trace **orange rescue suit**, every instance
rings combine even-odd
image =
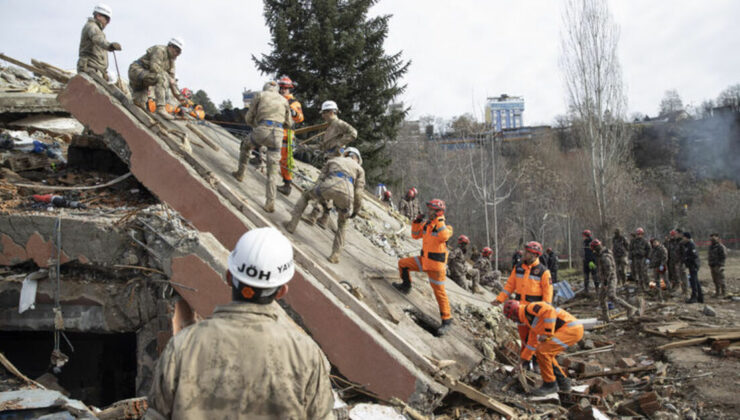
[[[532,302],[545,301],[543,302],[552,303],[553,291],[549,271],[544,265],[539,263],[539,259],[535,259],[531,266],[522,262],[516,265],[512,271],[504,287],[504,289],[497,297],[496,301],[503,302],[508,299],[519,300],[522,305]],[[524,346],[529,333],[529,327],[525,324],[519,324],[518,329],[522,346]]]
[[[535,354],[538,363],[543,381],[548,383],[555,381],[558,376],[566,377],[565,373],[558,364],[556,356],[572,345],[580,341],[584,333],[583,324],[573,316],[564,310],[556,308],[545,302],[535,302],[519,306],[519,321],[529,327],[529,334],[526,344],[521,352],[521,359],[528,362]]]
[[[446,278],[446,263],[448,254],[446,243],[453,234],[453,228],[446,225],[444,216],[440,216],[426,222],[414,222],[411,227],[413,239],[423,239],[421,252],[420,256],[399,259],[398,265],[401,278],[408,275],[408,271],[423,271],[428,275],[430,284],[433,289],[440,311],[441,319],[446,320],[452,317],[448,298],[445,291],[444,282]]]
[[[288,163],[288,146],[287,142],[288,136],[288,129],[285,127],[281,150],[280,169],[281,174],[284,181],[292,181],[292,175]],[[292,94],[282,95],[288,100],[294,125],[304,121],[304,116],[302,110],[301,104],[296,100]]]

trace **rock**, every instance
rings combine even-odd
[[[677,414],[664,411],[658,411],[653,414],[651,418],[655,420],[680,420],[680,418]]]
[[[716,312],[711,306],[707,305],[705,305],[702,311],[703,314],[710,317],[716,317]]]
[[[666,403],[662,406],[666,409],[677,414],[679,413],[679,411],[676,406],[670,403]]]
[[[699,420],[699,419],[696,413],[692,410],[688,410],[684,415],[684,419],[687,420]]]
[[[588,350],[596,348],[594,342],[590,339],[585,339],[587,340],[583,340],[583,349]]]

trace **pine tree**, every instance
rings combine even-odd
[[[217,114],[218,110],[205,91],[201,90],[197,90],[193,95],[192,99],[194,103],[203,106],[204,110],[206,114],[211,116]]]
[[[378,0],[264,0],[264,15],[272,37],[270,54],[252,58],[261,72],[276,77],[285,74],[297,82],[296,97],[302,102],[307,124],[321,124],[320,105],[325,100],[336,100],[340,110],[340,117],[358,129],[358,140],[351,145],[361,150],[369,183],[389,181],[384,173],[391,159],[384,147],[386,141],[394,139],[408,110],[400,106],[392,106],[394,99],[407,88],[399,83],[411,63],[402,59],[400,51],[390,56],[385,53],[383,46],[388,30],[389,15],[368,18],[368,10]]]

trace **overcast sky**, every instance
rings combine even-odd
[[[525,96],[525,124],[548,124],[565,110],[564,90],[558,63],[562,1],[548,0],[424,0],[381,0],[370,14],[393,14],[385,50],[390,54],[401,50],[412,63],[404,81],[409,86],[401,99],[412,108],[410,118],[431,114],[447,118],[469,112],[481,118],[486,97],[504,94]],[[723,88],[740,82],[740,0],[620,0],[609,2],[615,19],[621,27],[620,54],[630,111],[654,115],[665,90],[677,89],[685,103],[699,105],[703,99],[715,98]],[[172,1],[108,0],[115,16],[105,31],[109,40],[121,43],[124,51],[117,53],[120,72],[126,79],[128,65],[153,44],[164,43],[175,34],[183,37],[187,45],[178,60],[177,73],[181,87],[205,90],[217,104],[225,98],[240,105],[242,88],[259,89],[265,79],[254,67],[250,55],[270,52],[269,33],[263,21],[261,0]],[[67,69],[75,68],[81,28],[96,2],[82,1],[0,0],[0,52],[28,62],[32,57]],[[115,76],[116,69],[111,55],[109,72]]]

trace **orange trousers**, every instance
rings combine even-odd
[[[283,142],[281,149],[281,157],[279,162],[280,170],[281,175],[284,181],[292,181],[292,175],[287,166],[288,160],[288,150],[286,142],[287,141],[284,137]]]
[[[522,351],[528,340],[530,328],[526,323],[524,324],[519,324],[518,327],[517,327],[521,342],[520,348],[520,352]]]
[[[403,270],[405,269],[409,271],[424,271],[427,275],[439,307],[441,318],[443,320],[450,319],[452,318],[450,305],[445,289],[444,282],[446,278],[446,271],[426,271],[422,270],[421,257],[419,256],[413,257],[403,258],[398,261],[399,274],[403,277]]]
[[[538,345],[535,354],[540,370],[541,375],[544,382],[553,382],[556,380],[555,369],[557,369],[560,376],[567,377],[566,373],[559,365],[556,359],[557,354],[563,352],[567,347],[576,343],[583,338],[584,330],[581,324],[572,326],[564,326],[557,330],[553,336]]]

